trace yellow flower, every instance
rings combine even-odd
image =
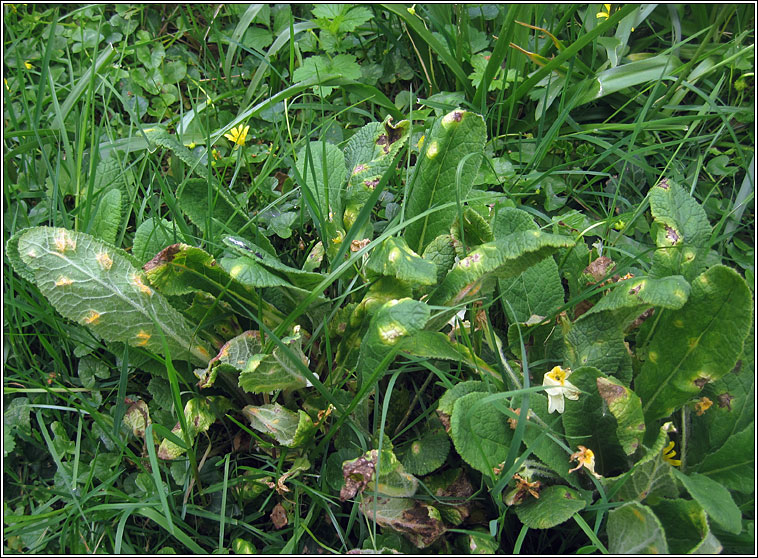
[[[564,397],[573,400],[577,400],[580,392],[574,385],[568,382],[568,378],[572,373],[570,369],[564,369],[559,366],[555,366],[550,372],[545,374],[543,378],[543,386],[551,386],[546,389],[548,397],[548,413],[556,411],[563,414],[564,408]]]
[[[596,18],[601,19],[608,19],[610,16],[611,4],[603,4],[605,11],[601,11],[596,14]]]
[[[244,146],[245,142],[250,126],[246,126],[243,128],[241,124],[240,126],[231,129],[229,133],[223,135],[232,142],[236,144],[235,149],[239,146]]]
[[[617,222],[613,224],[613,228],[618,231],[622,230],[626,225],[626,222],[622,220],[615,221]]]
[[[581,445],[578,445],[579,450],[570,456],[570,461],[576,461],[578,462],[577,466],[569,470],[569,473],[576,471],[582,467],[582,466],[589,470],[591,474],[597,478],[601,478],[601,475],[595,472],[595,456],[593,451]]]
[[[24,65],[27,70],[29,70],[33,69],[33,66],[28,60],[24,62]]]
[[[425,140],[425,135],[422,135],[419,140],[417,144],[417,146],[420,150],[423,145]]]
[[[663,460],[673,466],[677,467],[681,466],[681,460],[674,459],[677,453],[673,450],[675,443],[674,441],[670,441],[668,445],[663,450]]]

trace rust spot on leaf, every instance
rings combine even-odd
[[[670,186],[667,178],[662,178],[658,184],[656,185],[660,188],[667,190],[671,187]]]
[[[600,256],[592,262],[584,269],[584,273],[590,275],[596,283],[605,277],[612,268],[615,267],[615,262],[606,256]]]
[[[666,231],[666,238],[671,241],[672,244],[676,244],[679,240],[680,238],[678,232],[674,229],[670,227],[667,226],[665,227]]]
[[[144,271],[150,271],[150,270],[165,264],[170,263],[181,249],[181,244],[176,244],[169,246],[162,250],[152,259],[143,266]]]
[[[730,393],[726,392],[717,396],[717,403],[720,408],[724,408],[726,407],[728,411],[731,411],[731,401],[735,398]]]
[[[288,520],[285,508],[278,502],[274,507],[271,513],[270,518],[273,524],[275,529],[280,529],[284,527],[288,524]]]
[[[394,143],[399,140],[402,136],[402,129],[399,127],[395,127],[391,125],[393,118],[390,116],[384,126],[387,133],[388,140],[390,145]]]
[[[616,384],[604,378],[599,377],[596,381],[599,394],[609,406],[617,400],[626,396],[627,395],[627,391],[625,387]]]
[[[694,384],[700,389],[702,389],[709,381],[709,379],[705,377],[701,377],[694,380]]]
[[[343,501],[354,497],[358,492],[362,492],[366,486],[372,479],[375,471],[377,458],[378,454],[377,450],[372,450],[357,459],[343,463],[343,475],[345,483],[340,492],[340,500]]]

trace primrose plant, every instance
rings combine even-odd
[[[158,457],[171,461],[192,448],[194,438],[224,416],[243,416],[269,452],[283,451],[292,474],[312,467],[307,457],[329,451],[321,487],[356,503],[369,521],[405,535],[418,548],[426,547],[483,509],[472,497],[479,482],[488,487],[494,506],[532,529],[547,529],[573,519],[586,526],[580,511],[607,512],[605,532],[609,552],[715,552],[721,547],[713,532],[740,533],[741,514],[733,498],[753,490],[749,472],[732,466],[752,459],[752,348],[745,344],[753,322],[751,292],[742,278],[709,249],[713,232],[700,205],[677,184],[663,179],[649,191],[652,243],[620,277],[611,258],[597,254],[580,232],[557,220],[541,228],[530,214],[498,195],[473,189],[478,172],[487,165],[485,120],[471,111],[456,109],[436,119],[416,147],[410,144],[411,122],[387,120],[364,125],[341,148],[320,140],[303,146],[291,170],[320,239],[310,250],[301,269],[284,263],[259,229],[238,212],[206,166],[169,134],[157,128],[146,131],[149,140],[171,151],[201,178],[186,179],[177,195],[182,212],[200,228],[212,226],[223,249],[215,255],[188,244],[167,244],[158,219],[145,221],[137,232],[132,254],[83,232],[46,227],[25,229],[9,240],[6,251],[17,273],[35,284],[61,315],[86,326],[117,352],[126,345],[150,352],[176,374],[172,362],[186,361],[194,370],[197,392],[181,408],[178,392],[174,402],[179,419],[172,436],[159,441]],[[463,367],[461,381],[442,389],[434,411],[422,417],[429,429],[397,454],[374,402],[384,401],[387,370],[402,361],[449,361]],[[374,209],[394,172],[406,173],[401,208],[381,229],[371,220]],[[123,419],[140,435],[150,422],[149,406],[139,401]],[[208,214],[208,185],[214,190],[215,212]],[[497,313],[508,324],[495,327],[490,317]]]

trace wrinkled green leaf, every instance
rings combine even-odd
[[[706,476],[696,473],[685,474],[674,468],[672,473],[683,485],[693,498],[705,511],[712,521],[716,522],[727,531],[737,535],[742,529],[742,514],[726,488],[717,482]]]
[[[243,414],[249,421],[252,428],[274,438],[279,444],[289,447],[295,447],[302,446],[310,440],[316,428],[308,414],[301,410],[296,413],[276,403],[259,406],[248,405],[242,409]]]
[[[513,432],[507,420],[506,416],[491,405],[485,404],[476,405],[482,398],[482,393],[470,393],[457,399],[454,405],[450,423],[451,425],[450,434],[457,452],[469,465],[492,478],[496,477],[493,469],[505,460],[509,450]]]
[[[516,514],[523,524],[533,529],[548,529],[561,524],[568,520],[577,512],[584,508],[587,504],[577,491],[563,485],[552,485],[541,490],[539,499],[530,498],[524,503],[515,507]]]
[[[630,502],[609,511],[607,528],[608,538],[608,551],[613,554],[667,554],[669,550],[664,531],[660,521],[649,507],[636,502]]]
[[[410,283],[414,286],[419,285],[430,285],[436,283],[436,269],[433,263],[423,259],[409,248],[404,239],[396,237],[389,237],[373,250],[366,264],[366,269],[376,275],[393,277]]]
[[[749,290],[743,279],[733,270],[724,266],[715,266],[693,281],[689,300],[681,309],[664,313],[658,321],[656,330],[648,348],[647,359],[635,381],[635,392],[642,398],[644,415],[649,420],[665,417],[701,391],[705,384],[719,379],[732,369],[742,348],[742,344],[749,330],[752,319],[752,298]]]
[[[406,220],[414,217],[432,208],[457,199],[463,202],[471,189],[480,165],[486,138],[486,128],[482,117],[472,112],[457,109],[435,121],[424,142],[423,151],[417,164],[409,197],[406,201]],[[405,238],[412,249],[421,254],[432,239],[448,232],[457,210],[452,207],[431,214],[408,225],[405,231]]]
[[[651,230],[658,248],[653,255],[653,264],[650,271],[651,277],[661,277],[669,275],[682,275],[690,282],[701,273],[706,265],[705,258],[708,252],[711,230],[705,211],[695,199],[678,184],[668,179],[663,179],[651,189],[649,194],[651,211],[655,222]]]
[[[282,343],[287,346],[288,353],[277,345],[270,354],[258,353],[249,358],[239,377],[239,386],[246,391],[252,393],[259,393],[272,391],[278,389],[297,389],[308,387],[312,385],[293,361],[293,357],[299,360],[302,365],[308,367],[309,361],[301,347],[302,340],[299,333],[289,337],[282,338]]]

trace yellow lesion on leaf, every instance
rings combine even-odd
[[[68,286],[72,284],[73,282],[74,281],[69,278],[64,276],[60,276],[55,282],[55,286],[57,287],[64,286]]]
[[[76,247],[76,242],[74,238],[70,236],[65,229],[58,229],[55,234],[54,239],[55,250],[62,254],[68,249],[74,250]]]
[[[426,157],[430,159],[432,159],[438,155],[439,151],[439,145],[437,141],[432,141],[429,145],[426,152]]]
[[[150,296],[154,295],[153,294],[153,290],[144,283],[139,275],[134,274],[131,279],[132,284],[141,292]]]
[[[103,270],[108,270],[112,267],[113,261],[109,254],[106,252],[101,252],[96,255],[96,260]]]
[[[656,363],[658,359],[658,356],[657,352],[651,351],[650,353],[649,351],[648,357],[651,363]]]
[[[683,320],[679,319],[676,319],[673,323],[674,326],[678,328],[682,328],[684,327],[684,323]]]
[[[142,330],[141,330],[137,333],[136,338],[137,338],[136,345],[139,346],[145,346],[148,342],[151,337],[151,334]]]
[[[199,345],[194,348],[195,352],[202,355],[202,356],[206,358],[210,358],[210,355],[208,351],[203,347]]]
[[[86,324],[90,325],[97,324],[99,321],[101,314],[98,312],[93,310],[89,310],[91,311],[85,316],[83,320]]]
[[[698,338],[693,337],[688,339],[688,346],[691,350],[692,349],[698,346]]]

